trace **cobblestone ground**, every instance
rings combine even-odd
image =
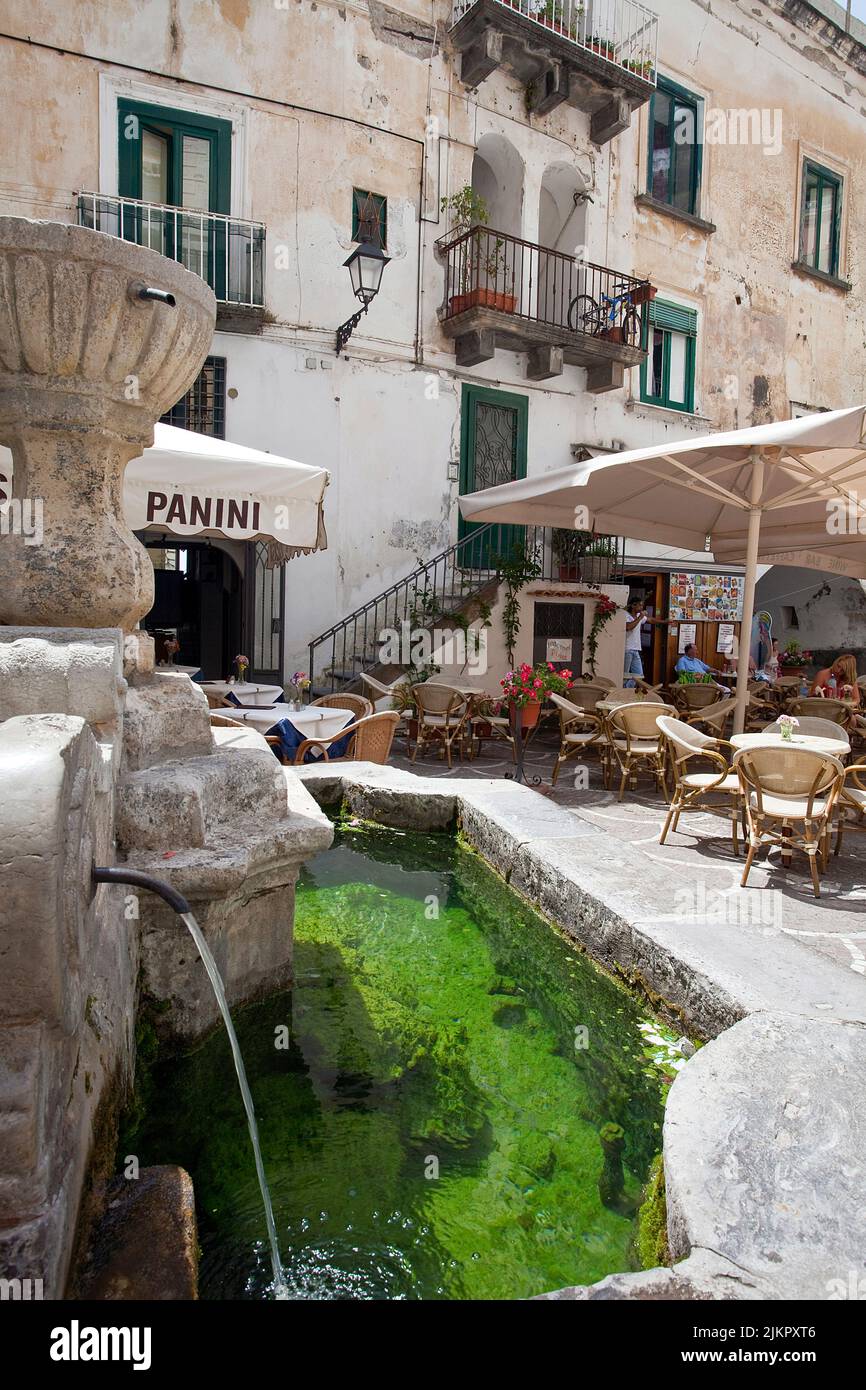
[[[722,931],[726,924],[753,923],[763,928],[770,942],[777,932],[786,933],[844,968],[866,977],[866,833],[851,830],[844,836],[840,855],[833,855],[821,880],[821,898],[814,899],[806,856],[795,853],[788,871],[781,866],[779,851],[762,849],[752,868],[746,890],[739,887],[744,862],[742,846],[738,858],[734,857],[728,818],[704,813],[683,814],[677,834],[669,834],[665,845],[658,844],[667,806],[649,777],[639,779],[637,790],[627,789],[622,803],[617,800],[618,786],[612,791],[604,789],[598,760],[594,757],[581,766],[569,761],[562,768],[555,788],[550,785],[559,739],[540,731],[528,747],[524,764],[527,786],[621,842],[623,873],[639,875],[641,857],[671,868],[671,915],[694,911],[711,913]],[[429,749],[412,764],[401,736],[392,751],[391,764],[428,776],[459,779],[504,779],[515,772],[509,753],[500,744],[486,743],[478,757],[457,760],[450,771],[441,753]]]

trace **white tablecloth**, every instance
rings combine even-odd
[[[760,747],[801,748],[843,759],[851,749],[847,738],[837,739],[813,735],[794,735],[791,740],[783,740],[781,735],[758,732],[733,734],[730,742],[738,749]]]
[[[272,704],[282,698],[283,692],[282,688],[277,686],[246,682],[229,684],[223,681],[198,682],[207,694],[225,697],[231,690],[238,699],[247,704],[261,705]]]

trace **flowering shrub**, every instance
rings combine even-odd
[[[524,662],[518,670],[509,671],[501,682],[505,701],[519,708],[531,702],[542,702],[550,692],[566,694],[574,683],[572,671],[567,669],[557,672],[551,663],[542,663],[534,667]]]
[[[595,677],[596,671],[598,640],[602,630],[618,610],[618,605],[608,595],[600,594],[597,600],[592,624],[587,639],[588,664],[591,674]]]
[[[808,664],[813,661],[813,655],[811,651],[803,650],[798,642],[790,641],[778,658],[780,667],[791,666],[798,666]]]

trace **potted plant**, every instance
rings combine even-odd
[[[609,537],[595,537],[584,549],[581,561],[581,577],[586,582],[596,584],[604,583],[609,580],[613,566],[613,540]]]
[[[812,652],[803,650],[797,640],[791,640],[779,656],[779,666],[786,676],[803,676],[807,674],[807,667],[813,660]]]
[[[551,663],[542,663],[533,667],[524,662],[517,670],[509,671],[501,682],[504,700],[513,711],[519,711],[519,726],[526,730],[537,724],[542,703],[550,692],[566,694],[574,683],[571,670],[557,672]]]
[[[490,234],[483,231],[489,217],[486,200],[468,184],[456,193],[441,199],[442,212],[451,214],[449,235],[469,236],[466,250],[458,253],[458,293],[451,295],[448,305],[448,318],[478,306],[493,308],[506,313],[514,313],[517,301],[514,292],[514,269],[507,269],[503,252],[504,241],[497,236],[491,245]],[[502,282],[503,289],[496,289],[497,282]],[[494,285],[481,283],[484,279]]]

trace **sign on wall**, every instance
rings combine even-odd
[[[681,623],[679,628],[678,645],[678,654],[681,655],[684,653],[686,646],[694,644],[696,640],[696,636],[697,628],[695,623]]]
[[[739,576],[676,572],[671,574],[670,585],[669,618],[673,621],[701,621],[738,622],[742,617],[743,577]]]

